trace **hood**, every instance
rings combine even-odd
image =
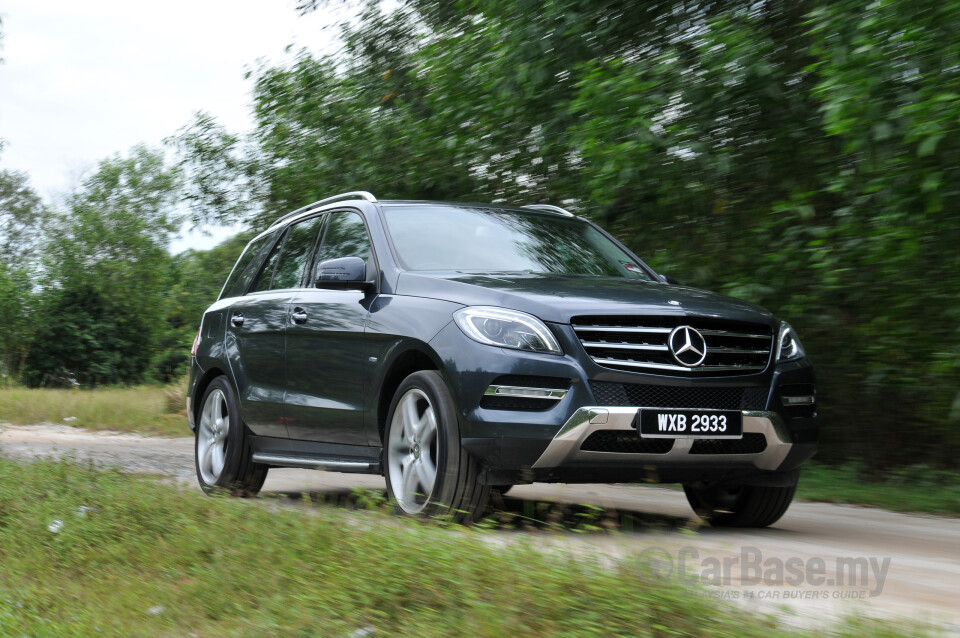
[[[711,317],[773,325],[773,317],[768,311],[750,303],[723,295],[688,287],[621,278],[559,276],[547,274],[509,274],[417,273],[405,272],[399,276],[396,294],[448,300],[466,305],[487,305],[524,311],[548,322],[569,323],[572,317],[583,315],[665,315]]]

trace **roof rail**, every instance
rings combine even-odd
[[[375,196],[366,191],[352,191],[333,196],[314,202],[282,216],[273,222],[269,228],[273,228],[287,219],[313,208],[338,201],[354,199],[362,199],[366,201],[375,203],[378,201]]]
[[[574,217],[575,215],[569,211],[563,208],[557,206],[545,204],[531,204],[522,206],[524,208],[543,211],[556,213],[568,217]]]

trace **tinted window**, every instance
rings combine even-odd
[[[584,221],[559,215],[476,207],[428,206],[395,206],[383,208],[393,244],[404,267],[410,270],[423,270],[477,272],[521,272],[651,279],[637,262],[597,229]]]
[[[372,253],[368,234],[361,216],[354,212],[336,212],[331,215],[318,256],[317,263],[331,259],[354,256],[364,259],[367,263],[368,272],[370,272],[372,265],[371,257]]]
[[[318,233],[323,217],[318,216],[294,224],[289,230],[283,246],[270,288],[275,289],[294,288],[300,286],[305,266],[316,243]]]
[[[284,238],[277,242],[260,271],[250,291],[253,292],[269,290],[269,288],[279,255],[283,246]]]
[[[261,236],[251,241],[241,255],[223,287],[220,298],[225,298],[241,296],[245,293],[263,258],[264,254],[275,241],[277,237],[277,232]]]

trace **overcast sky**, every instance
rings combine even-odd
[[[244,70],[262,57],[276,62],[286,57],[284,50],[289,43],[328,53],[335,50],[335,31],[322,29],[335,18],[321,11],[299,18],[294,0],[166,0],[158,4],[121,0],[5,0],[0,7],[3,35],[0,70],[0,138],[7,143],[0,155],[0,168],[26,171],[38,192],[49,201],[70,190],[99,159],[125,151],[139,142],[155,145],[189,122],[194,111],[209,111],[231,130],[244,131],[252,127],[248,111],[251,83],[243,78]],[[222,229],[209,239],[194,235],[174,243],[174,252],[188,246],[207,247],[228,233]]]

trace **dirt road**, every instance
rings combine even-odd
[[[641,568],[701,583],[707,588],[691,588],[691,595],[707,595],[728,600],[799,626],[821,625],[847,614],[919,619],[931,622],[949,634],[960,634],[960,519],[903,514],[850,506],[797,502],[775,526],[762,530],[719,530],[702,527],[691,533],[691,512],[681,491],[664,488],[620,485],[533,485],[516,487],[496,505],[504,516],[522,517],[549,502],[593,505],[606,509],[606,519],[620,522],[618,533],[599,532],[586,534],[536,532],[538,545],[633,561]],[[23,459],[68,454],[132,471],[169,475],[194,486],[193,438],[168,439],[86,431],[64,426],[0,426],[0,454]],[[272,470],[263,490],[295,497],[307,492],[316,500],[336,502],[347,498],[353,488],[384,489],[381,477],[298,470]],[[491,536],[491,542],[505,543],[530,536],[528,532],[513,529]]]

